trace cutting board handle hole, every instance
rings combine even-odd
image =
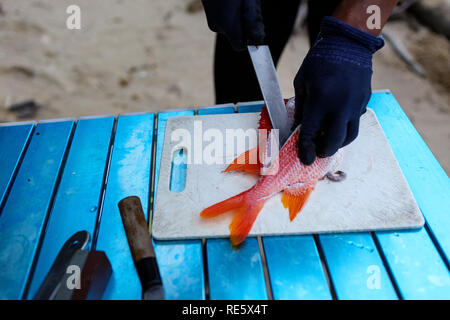
[[[184,149],[178,149],[173,152],[172,158],[170,178],[169,189],[172,192],[181,192],[185,189],[186,181],[187,157],[187,151]]]

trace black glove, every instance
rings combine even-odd
[[[245,50],[247,45],[260,45],[264,43],[265,34],[262,18],[260,0],[202,0],[206,15],[209,28],[213,31],[225,35],[228,39],[235,50],[240,51]]]
[[[366,111],[366,107],[371,95],[372,55],[385,44],[383,39],[360,30],[332,17],[325,17],[322,21],[320,32],[316,41],[304,60],[294,80],[296,109],[294,127],[301,123],[302,125],[299,138],[299,157],[304,164],[308,165],[314,162],[316,156],[325,157],[333,155],[337,150],[353,141],[358,134],[360,116]]]

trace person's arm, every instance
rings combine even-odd
[[[360,117],[366,110],[366,106],[371,96],[372,60],[372,55],[384,45],[384,41],[379,35],[390,14],[398,0],[343,0],[332,16],[328,16],[323,18],[319,35],[304,60],[294,80],[296,107],[294,127],[301,123],[298,148],[300,160],[307,165],[313,163],[316,157],[328,157],[336,153],[338,149],[354,141],[358,134]],[[369,6],[377,5],[375,11],[367,10]],[[374,18],[379,13],[378,17]]]
[[[379,36],[392,11],[397,4],[399,0],[343,0],[335,11],[332,16],[356,28],[376,36]],[[367,8],[374,5],[378,6],[380,9],[380,28],[369,29],[367,26],[367,20],[369,15],[367,12]]]

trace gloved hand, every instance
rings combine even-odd
[[[372,55],[385,44],[383,39],[365,32],[332,17],[325,17],[322,21],[320,32],[316,41],[305,58],[294,80],[296,110],[295,115],[294,128],[301,123],[302,125],[299,138],[299,157],[304,164],[308,165],[314,162],[316,156],[325,157],[333,155],[337,150],[353,141],[358,134],[360,116],[366,111],[366,106],[371,95]]]
[[[209,28],[213,31],[219,33],[224,34],[228,39],[235,50],[240,51],[245,50],[247,45],[260,45],[264,43],[265,34],[262,18],[260,0],[202,0],[206,15]]]

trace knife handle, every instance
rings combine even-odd
[[[132,255],[135,263],[136,263],[145,258],[151,257],[155,257],[150,235],[143,211],[140,199],[134,195],[121,200],[118,205]]]
[[[156,259],[155,257],[149,257],[141,260],[135,263],[136,268],[143,290],[145,291],[148,289],[157,285],[162,285],[162,281]]]
[[[121,200],[118,205],[124,226],[130,248],[140,281],[144,290],[155,285],[162,283],[150,235],[143,211],[140,199],[134,195]]]

